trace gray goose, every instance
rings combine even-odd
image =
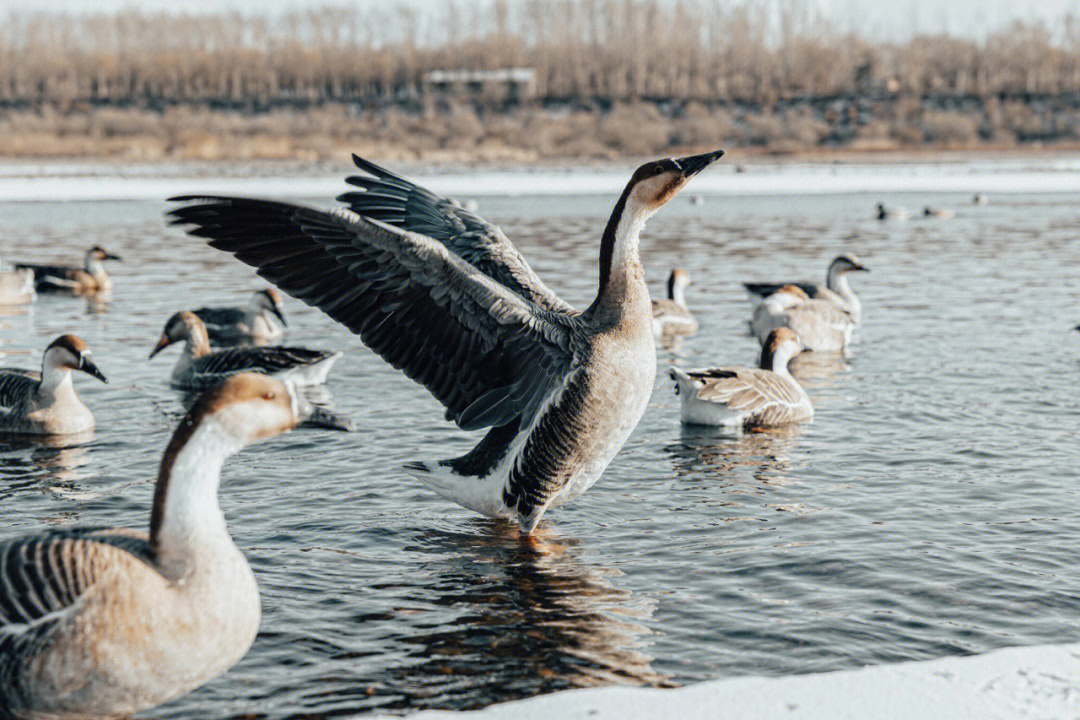
[[[78,336],[67,334],[55,339],[44,351],[41,372],[16,369],[0,369],[0,433],[59,435],[80,433],[92,430],[95,424],[93,415],[73,389],[72,371],[81,371],[107,383],[106,378],[91,360],[87,344]]]
[[[280,339],[284,334],[286,323],[282,307],[282,296],[276,288],[270,287],[255,293],[252,303],[247,308],[235,307],[210,307],[198,308],[192,312],[204,322],[210,341],[223,345],[243,344],[248,343],[262,344]]]
[[[596,481],[635,427],[649,400],[656,369],[651,305],[638,252],[638,237],[647,219],[676,194],[689,179],[721,156],[723,151],[647,163],[636,170],[615,205],[600,243],[599,283],[596,299],[580,313],[548,290],[501,231],[460,206],[354,155],[354,163],[367,174],[346,180],[359,189],[338,197],[351,207],[326,210],[267,200],[191,195],[171,199],[185,204],[170,212],[174,224],[189,224],[191,234],[208,239],[211,246],[231,253],[287,293],[318,308],[359,335],[368,347],[425,387],[446,407],[446,416],[464,430],[490,429],[472,451],[458,458],[407,464],[406,469],[442,496],[487,516],[516,519],[525,533],[531,533],[548,507],[573,499]]]
[[[0,271],[0,305],[17,305],[30,303],[36,300],[36,292],[34,286],[34,276],[32,271],[25,269],[20,270]]]
[[[213,351],[210,346],[205,325],[193,312],[182,311],[173,315],[167,322],[157,344],[148,356],[152,358],[163,349],[176,342],[184,342],[185,346],[171,375],[171,382],[174,387],[192,390],[206,389],[218,384],[231,375],[247,371],[276,376],[299,386],[316,385],[323,383],[330,369],[342,353],[297,347],[272,346],[266,347],[235,347]]]
[[[182,420],[164,454],[157,479],[148,534],[122,528],[94,527],[57,529],[0,544],[0,717],[72,719],[125,717],[177,697],[226,671],[245,654],[255,638],[261,615],[258,588],[251,568],[229,535],[217,498],[223,461],[250,443],[286,432],[296,425],[296,399],[282,382],[261,375],[241,373],[201,397]]]
[[[671,367],[670,376],[676,383],[676,394],[681,396],[681,415],[683,423],[737,428],[746,427],[766,428],[807,421],[813,417],[813,408],[807,393],[792,376],[788,368],[789,362],[805,348],[790,328],[779,328],[770,332],[763,346],[759,368],[733,366],[684,371],[676,367]]]
[[[675,268],[669,276],[667,288],[667,299],[652,299],[653,327],[654,333],[657,339],[691,335],[698,331],[698,322],[690,312],[685,301],[685,290],[691,283],[690,273],[681,268]]]
[[[15,269],[27,269],[33,271],[37,291],[60,291],[78,294],[90,294],[112,290],[113,284],[102,263],[107,260],[122,260],[119,256],[108,252],[98,244],[88,250],[82,267],[59,265],[17,264]]]
[[[850,315],[834,303],[824,300],[810,299],[802,289],[793,285],[787,285],[769,297],[755,309],[751,323],[755,336],[763,343],[770,332],[777,327],[788,327],[794,330],[806,349],[818,352],[836,352],[845,350],[851,338],[855,324]]]
[[[767,283],[743,283],[755,308],[769,296],[777,292],[785,285],[794,285],[800,287],[810,299],[827,300],[836,304],[846,311],[857,325],[861,319],[861,302],[851,289],[848,280],[848,274],[854,272],[869,272],[868,268],[852,253],[838,255],[829,265],[825,285],[809,282]]]

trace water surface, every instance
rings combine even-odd
[[[740,674],[791,674],[985,651],[997,647],[1080,639],[1077,353],[1080,349],[1078,207],[1076,194],[994,195],[989,206],[972,207],[969,194],[884,194],[889,204],[954,206],[954,219],[879,223],[871,217],[877,194],[710,196],[699,207],[680,196],[648,224],[641,246],[651,288],[661,290],[670,266],[685,266],[695,279],[687,295],[702,329],[673,353],[660,352],[655,394],[640,426],[598,484],[575,502],[547,513],[534,546],[520,542],[513,527],[476,516],[431,494],[399,469],[409,459],[458,455],[478,439],[443,421],[439,404],[326,317],[288,299],[289,343],[345,350],[329,378],[329,390],[358,426],[354,435],[301,430],[247,450],[227,465],[221,502],[236,542],[251,561],[261,586],[264,618],[255,646],[230,673],[147,717],[176,718],[315,718],[391,709],[472,707],[564,688],[613,683],[673,684]],[[0,203],[0,251],[5,260],[77,257],[95,241],[127,258],[115,268],[116,291],[104,306],[55,295],[0,321],[4,367],[35,366],[45,345],[60,332],[76,332],[89,342],[110,385],[79,376],[77,387],[98,418],[97,433],[60,447],[0,442],[0,541],[49,526],[77,523],[146,527],[157,461],[182,408],[166,382],[176,351],[145,359],[171,312],[204,304],[244,301],[261,283],[241,264],[163,225],[164,202]],[[666,366],[754,362],[741,280],[816,279],[839,251],[857,251],[873,271],[853,281],[864,301],[864,323],[847,366],[819,369],[807,382],[818,411],[814,423],[791,432],[729,436],[682,428]],[[599,237],[612,197],[514,196],[483,197],[480,212],[502,226],[549,285],[579,308],[592,300]]]

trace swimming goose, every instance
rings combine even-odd
[[[31,270],[13,270],[11,271],[0,271],[0,305],[16,305],[30,303],[37,299],[34,287],[34,276]],[[0,264],[0,270],[2,270],[2,264]]]
[[[868,272],[869,270],[855,255],[850,253],[837,256],[829,265],[825,285],[810,282],[788,283],[743,283],[755,308],[767,297],[786,285],[797,285],[812,299],[821,299],[833,302],[848,312],[855,324],[861,321],[861,303],[848,284],[848,274],[854,272]]]
[[[263,343],[279,339],[283,336],[286,323],[283,312],[281,294],[276,288],[270,287],[255,293],[252,304],[248,308],[230,307],[205,307],[194,310],[194,314],[204,322],[210,340],[218,344]]]
[[[0,433],[61,435],[85,432],[94,428],[94,416],[74,391],[71,372],[77,369],[107,383],[106,378],[91,360],[87,344],[79,337],[68,334],[57,338],[45,349],[41,372],[15,369],[0,369]]]
[[[690,274],[682,268],[675,268],[669,277],[667,289],[668,293],[667,299],[652,299],[653,330],[656,337],[691,335],[698,331],[698,322],[689,311],[686,304],[684,294],[685,290],[691,283]]]
[[[185,346],[171,375],[171,381],[174,387],[197,390],[212,387],[231,375],[245,371],[256,372],[280,377],[300,386],[322,384],[334,363],[343,353],[295,347],[274,346],[264,347],[237,347],[213,351],[210,347],[205,325],[193,312],[182,311],[173,315],[166,324],[159,340],[148,357],[152,358],[160,351],[173,343],[183,341]]]
[[[901,207],[891,208],[886,207],[883,203],[879,202],[876,207],[876,215],[877,219],[882,220],[892,219],[899,220],[906,220],[910,215],[909,211],[905,208]]]
[[[83,267],[27,264],[17,264],[16,269],[28,269],[34,272],[36,289],[40,291],[65,291],[77,294],[89,294],[111,290],[113,286],[112,280],[106,272],[102,261],[109,260],[122,260],[119,256],[108,252],[96,244],[87,251]]]
[[[945,219],[953,217],[955,213],[953,210],[944,208],[925,206],[922,213],[924,217],[935,217]]]
[[[638,252],[638,237],[646,221],[693,177],[723,152],[649,162],[636,170],[615,205],[600,242],[597,298],[580,313],[546,288],[499,228],[410,181],[354,156],[365,175],[347,179],[358,190],[339,196],[351,209],[322,210],[288,203],[241,198],[186,196],[172,199],[187,204],[170,212],[174,222],[193,226],[189,232],[236,256],[287,293],[321,309],[359,335],[372,350],[430,390],[446,408],[446,416],[465,430],[491,429],[473,450],[458,458],[409,464],[406,469],[442,496],[484,515],[516,519],[525,533],[531,533],[547,508],[579,496],[598,479],[638,422],[649,400],[656,367],[651,305]]]
[[[788,327],[794,330],[806,349],[814,351],[843,351],[850,340],[855,323],[848,313],[831,301],[810,299],[799,286],[787,285],[769,297],[756,308],[751,325],[756,336],[762,343],[771,331],[779,327]]]
[[[226,459],[251,443],[289,431],[297,422],[296,398],[284,382],[245,372],[204,394],[184,417],[164,452],[157,478],[148,534],[124,528],[60,528],[0,544],[0,717],[99,718],[127,716],[178,697],[226,671],[245,654],[256,636],[261,614],[258,587],[251,568],[230,537],[218,501],[221,467]]]
[[[770,332],[763,346],[759,367],[725,367],[686,371],[672,366],[670,376],[676,383],[675,393],[681,396],[681,415],[683,423],[732,427],[772,427],[811,420],[814,411],[808,395],[789,372],[788,363],[804,349],[797,335],[790,328],[781,327]]]

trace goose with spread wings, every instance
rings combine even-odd
[[[170,212],[173,224],[188,225],[188,233],[207,239],[211,246],[233,254],[286,293],[316,307],[358,334],[369,348],[426,388],[446,407],[446,416],[464,430],[489,430],[469,453],[453,459],[411,463],[405,468],[444,497],[482,514],[517,520],[525,533],[531,533],[547,508],[574,499],[598,479],[639,421],[651,394],[656,368],[651,304],[638,252],[638,237],[646,221],[696,174],[724,154],[720,152],[649,162],[636,170],[616,203],[601,239],[598,292],[591,306],[579,313],[545,286],[500,229],[454,203],[354,155],[355,164],[366,173],[346,180],[357,189],[338,197],[350,207],[322,210],[290,203],[234,197],[183,196],[171,199],[184,204]]]

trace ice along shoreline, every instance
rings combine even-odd
[[[698,683],[674,690],[617,686],[563,691],[468,712],[428,711],[408,715],[409,720],[649,720],[666,717],[682,720],[888,720],[1060,720],[1080,718],[1080,644],[1003,648],[980,655],[891,664],[824,673],[775,677],[743,677]]]

